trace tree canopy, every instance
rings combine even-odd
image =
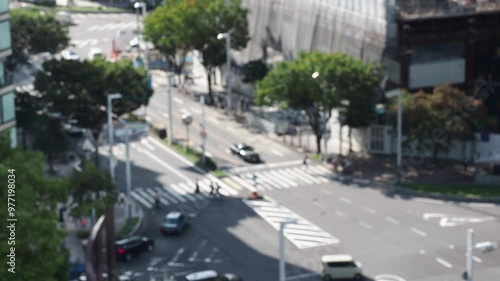
[[[66,250],[61,247],[66,233],[57,227],[58,215],[56,202],[66,202],[68,185],[66,180],[45,178],[45,159],[42,153],[29,150],[14,149],[10,148],[10,139],[6,133],[0,135],[0,177],[6,181],[9,175],[15,175],[15,202],[10,202],[15,204],[15,217],[17,221],[15,227],[15,244],[0,248],[0,255],[6,257],[9,253],[10,247],[15,247],[16,265],[15,274],[8,272],[9,265],[5,262],[0,263],[0,269],[6,280],[17,281],[31,280],[52,281],[59,281],[68,280],[68,263],[69,257]],[[5,209],[0,212],[0,219],[5,222],[9,218],[7,210],[7,196],[8,192],[7,185],[0,190],[0,198],[5,204]],[[1,230],[0,239],[7,243],[9,234],[8,230]],[[9,169],[14,169],[13,173],[9,173]]]
[[[261,59],[257,60],[250,61],[243,66],[243,72],[244,76],[242,81],[245,83],[254,83],[261,80],[266,76],[269,71],[269,67],[267,65],[264,60]]]
[[[167,0],[164,6],[158,8],[149,15],[145,22],[145,37],[149,40],[175,64],[175,69],[179,74],[184,64],[184,59],[187,53],[192,50],[197,50],[201,52],[203,57],[203,64],[207,71],[207,78],[209,82],[209,94],[212,99],[211,84],[211,75],[215,67],[222,65],[226,62],[226,44],[224,40],[217,39],[217,34],[227,32],[231,33],[231,49],[239,50],[245,47],[249,39],[247,18],[248,10],[242,6],[242,0],[227,1],[223,0]]]
[[[452,144],[452,140],[474,140],[474,132],[482,129],[485,124],[486,112],[483,106],[482,101],[471,96],[467,96],[462,90],[448,85],[442,85],[435,88],[432,93],[428,94],[423,92],[419,92],[412,94],[405,94],[403,97],[403,126],[408,130],[407,139],[404,145],[409,146],[415,142],[417,148],[425,157],[428,153],[432,153],[434,163],[439,164],[438,159],[439,153],[448,151]],[[391,107],[391,112],[394,116],[397,111],[397,107],[394,102]]]
[[[332,109],[340,107],[342,98],[347,100],[351,103],[347,108],[348,112],[347,117],[355,124],[364,124],[358,120],[366,116],[370,116],[371,112],[364,112],[364,110],[373,111],[373,107],[367,109],[362,103],[372,99],[373,89],[377,83],[378,76],[377,67],[371,64],[367,64],[343,54],[326,54],[318,52],[307,53],[302,51],[296,60],[278,63],[272,71],[262,80],[257,83],[257,93],[255,103],[262,105],[270,105],[277,102],[285,108],[304,110],[308,117],[309,123],[316,136],[317,148],[317,153],[321,152],[320,141],[326,129],[325,125],[331,116]],[[317,71],[319,75],[315,80],[312,76]],[[367,123],[370,121],[361,120]]]
[[[12,54],[8,59],[6,65],[8,69],[12,70],[18,65],[27,63],[29,55],[45,52],[56,53],[67,47],[70,41],[67,27],[63,26],[52,14],[41,11],[37,9],[16,9],[10,11],[10,16],[12,43]]]
[[[149,99],[153,92],[149,85],[146,71],[141,68],[134,68],[131,61],[121,61],[112,63],[100,59],[89,61],[59,60],[51,60],[44,63],[44,72],[37,73],[34,85],[35,89],[40,92],[45,112],[60,113],[67,120],[73,119],[78,121],[78,126],[92,131],[97,148],[97,142],[103,126],[107,120],[107,95],[113,93],[121,93],[123,98],[114,102],[113,113],[119,116],[132,111],[148,103]],[[96,164],[98,164],[98,152],[96,148]]]

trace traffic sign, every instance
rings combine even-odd
[[[203,131],[200,133],[201,137],[205,139],[207,137],[207,133],[204,131]]]

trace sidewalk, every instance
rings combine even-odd
[[[82,244],[82,239],[79,239],[77,235],[79,231],[86,230],[90,232],[91,231],[91,227],[88,223],[86,227],[82,227],[81,221],[73,220],[72,222],[68,215],[68,212],[66,212],[65,217],[64,227],[68,232],[68,236],[65,238],[64,243],[65,247],[69,250],[70,254],[70,262],[85,263],[85,250]],[[119,206],[118,203],[115,207],[115,235],[117,235],[125,224],[127,219],[127,210],[126,205]],[[138,228],[141,225],[144,214],[141,208],[132,200],[132,217],[137,217],[139,221],[136,227],[128,234],[132,235]]]

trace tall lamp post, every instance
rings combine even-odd
[[[230,59],[231,39],[231,35],[228,31],[227,33],[219,33],[217,37],[220,40],[224,38],[226,39],[226,50],[227,70],[226,78],[227,90],[227,111],[228,115],[230,115],[232,107],[231,102],[232,104],[231,93],[231,86],[230,82],[231,74],[231,63]]]
[[[169,142],[171,144],[173,144],[174,138],[173,122],[172,107],[172,83],[174,75],[175,74],[169,73],[168,76],[168,80],[169,84],[168,89],[168,107],[169,127],[169,134],[168,132]]]
[[[324,147],[323,151],[322,156],[323,161],[327,161],[327,156],[326,152],[327,142],[330,137],[330,130],[327,130],[327,125],[328,119],[326,115],[327,114],[323,114],[322,127],[322,134],[324,143]],[[323,96],[326,96],[326,91],[327,83],[325,79],[323,77],[321,87]],[[315,72],[311,75],[313,79],[317,79],[320,75],[320,73],[319,72]]]
[[[143,41],[143,36],[139,31],[139,16],[138,9],[142,7],[142,18],[144,23],[144,21],[146,16],[146,12],[147,6],[145,2],[135,2],[134,5],[135,10],[136,8],[137,14],[136,12],[137,20],[137,26],[138,34],[137,34],[139,41],[138,39],[139,45],[139,54],[141,54],[141,44]],[[145,49],[145,56],[144,60],[145,68],[148,69],[148,47],[147,42],[144,41]]]
[[[397,154],[398,182],[399,180],[399,172],[401,168],[402,156],[402,93],[400,89],[396,89],[385,93],[385,97],[389,99],[397,96],[398,98],[398,102],[397,123]]]
[[[488,241],[474,244],[474,229],[468,229],[467,234],[467,238],[466,261],[466,270],[463,275],[463,278],[467,281],[473,281],[473,260],[474,250],[479,250],[485,253],[488,252],[494,251],[498,246],[496,242],[492,242]]]
[[[285,281],[286,277],[285,272],[285,255],[284,242],[285,238],[284,234],[284,230],[287,224],[293,224],[297,222],[297,219],[293,218],[291,218],[286,220],[279,223],[280,224],[279,235],[279,247],[280,251],[279,260],[279,281]]]
[[[108,125],[108,130],[109,152],[109,166],[111,177],[114,184],[115,179],[114,166],[114,161],[115,163],[113,152],[113,132],[112,111],[112,102],[113,100],[122,98],[122,95],[119,93],[112,93],[114,94],[109,94],[107,97],[107,103]]]

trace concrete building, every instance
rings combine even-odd
[[[11,34],[9,16],[9,7],[8,0],[0,1],[0,132],[8,131],[10,135],[12,147],[17,145],[17,139],[15,113],[15,98],[13,80],[13,76],[4,66],[6,58],[12,53],[11,48]]]

